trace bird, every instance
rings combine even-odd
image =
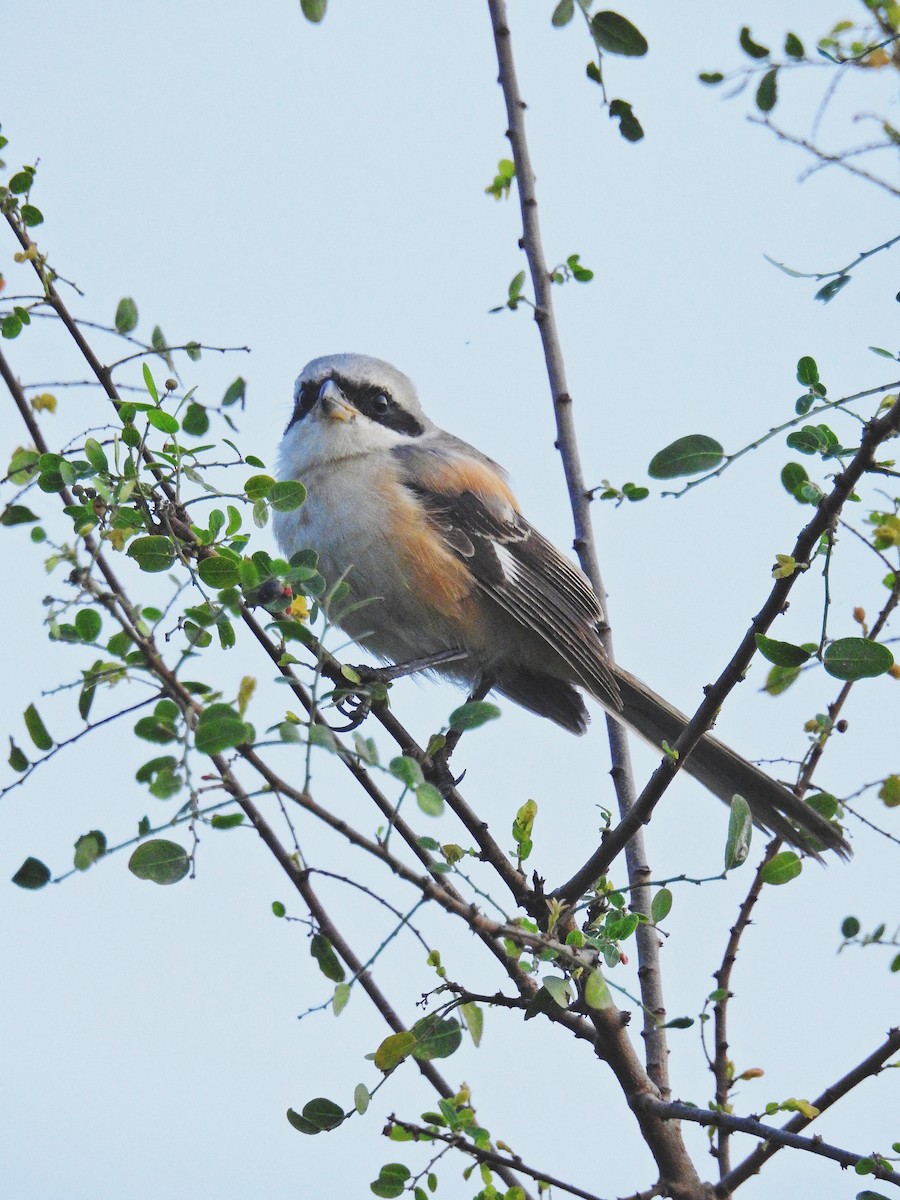
[[[313,358],[295,381],[293,410],[279,447],[278,478],[302,481],[308,492],[302,507],[273,514],[274,535],[285,556],[310,547],[318,553],[318,568],[329,582],[345,580],[348,598],[333,618],[346,634],[383,662],[426,668],[486,694],[490,689],[573,733],[585,734],[590,719],[581,691],[658,750],[675,743],[689,718],[609,657],[602,643],[605,615],[588,578],[523,516],[502,467],[478,449],[434,424],[425,414],[412,381],[390,363],[355,352]],[[712,735],[706,733],[683,762],[683,768],[726,804],[743,795],[757,825],[818,858],[820,847],[850,854],[840,830],[799,797]]]

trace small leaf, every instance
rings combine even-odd
[[[267,495],[270,504],[273,509],[280,512],[292,511],[300,507],[306,498],[306,489],[302,483],[294,480],[284,480],[275,483]]]
[[[417,1039],[412,1053],[417,1060],[429,1061],[434,1059],[450,1057],[458,1048],[462,1039],[462,1032],[458,1021],[452,1018],[427,1016],[415,1023],[410,1032]]]
[[[154,408],[147,412],[147,419],[150,425],[164,433],[169,434],[176,434],[180,428],[180,424],[175,417],[161,409]]]
[[[337,983],[344,982],[346,973],[343,966],[338,958],[330,941],[325,935],[318,933],[312,936],[310,947],[310,952],[316,961],[322,973],[331,981]]]
[[[254,501],[267,497],[276,486],[276,481],[272,476],[265,474],[259,474],[249,477],[245,483],[245,492],[249,500]]]
[[[725,75],[721,72],[703,72],[698,75],[699,80],[705,84],[710,85],[716,85],[724,81]]]
[[[769,662],[782,667],[795,667],[803,665],[811,658],[810,652],[800,646],[766,637],[761,634],[755,634],[756,646],[760,652]]]
[[[480,1046],[482,1040],[484,1020],[484,1014],[483,1009],[473,1002],[468,1002],[460,1006],[460,1011],[473,1042],[476,1047]]]
[[[195,733],[195,746],[201,753],[213,755],[235,747],[247,740],[247,727],[237,711],[226,703],[216,703],[208,706],[200,716]]]
[[[408,1030],[400,1033],[393,1034],[384,1039],[374,1054],[375,1067],[384,1072],[390,1071],[412,1053],[417,1041],[416,1036]]]
[[[751,37],[749,27],[746,26],[741,29],[739,37],[739,44],[746,54],[755,59],[759,59],[768,57],[769,49],[753,41]]]
[[[190,871],[190,859],[183,847],[167,839],[154,839],[143,843],[134,850],[127,867],[137,878],[153,882],[159,885],[171,885],[183,879]]]
[[[378,1179],[370,1184],[370,1190],[383,1200],[394,1200],[402,1195],[405,1189],[405,1185],[410,1176],[410,1171],[402,1164],[393,1163],[382,1166]]]
[[[136,327],[138,323],[138,311],[134,300],[130,297],[124,297],[119,302],[115,313],[114,324],[117,332],[121,335],[130,334]]]
[[[724,859],[726,872],[741,866],[748,856],[752,837],[752,816],[750,808],[745,798],[739,795],[734,795],[731,802],[729,824]]]
[[[17,886],[27,890],[37,890],[45,886],[51,880],[51,873],[48,867],[42,862],[33,857],[28,857],[12,878],[12,882]]]
[[[574,14],[574,0],[559,0],[555,8],[551,17],[551,24],[555,27],[562,27],[566,25],[571,21]]]
[[[302,1117],[320,1131],[327,1131],[338,1127],[345,1120],[345,1114],[339,1105],[325,1097],[318,1097],[305,1104],[302,1111]]]
[[[645,37],[629,20],[617,13],[607,10],[595,14],[591,19],[591,29],[599,45],[608,52],[619,55],[636,57],[645,56],[649,48]]]
[[[228,588],[238,585],[240,578],[239,566],[232,558],[221,555],[213,555],[200,561],[197,569],[200,579],[209,586],[218,589]]]
[[[588,976],[585,986],[584,998],[588,1007],[597,1010],[602,1010],[612,1005],[613,1001],[607,984],[599,968],[594,968]]]
[[[314,1135],[321,1132],[319,1128],[305,1119],[293,1109],[289,1108],[286,1114],[288,1120],[292,1127],[298,1131],[308,1135]]]
[[[777,81],[778,67],[771,69],[765,73],[760,82],[756,94],[756,104],[760,111],[768,113],[774,108],[777,102]]]
[[[815,360],[810,356],[803,356],[798,360],[796,374],[797,381],[805,386],[812,387],[820,383],[818,368]]]
[[[415,759],[405,755],[396,757],[389,763],[389,770],[392,775],[402,781],[407,787],[416,788],[420,786],[425,782],[421,767]]]
[[[229,386],[223,396],[222,403],[222,407],[228,407],[239,401],[243,401],[246,394],[246,381],[241,377],[237,377]],[[325,0],[319,0],[323,7],[323,13]],[[251,461],[248,457],[247,462]]]
[[[440,817],[443,813],[445,805],[444,799],[439,789],[430,783],[426,782],[416,787],[416,798],[418,806],[426,815],[433,817]]]
[[[814,298],[824,303],[828,302],[836,296],[850,281],[852,277],[848,273],[843,273],[828,281],[819,288],[815,294]]]
[[[761,876],[763,882],[772,885],[782,885],[797,877],[802,872],[802,863],[798,856],[792,851],[782,851],[774,856],[762,869]]]
[[[651,903],[651,917],[654,924],[658,924],[666,918],[671,910],[673,902],[673,896],[671,890],[666,887],[662,887],[654,896]]]
[[[854,681],[864,678],[877,677],[889,671],[894,664],[893,656],[886,646],[865,638],[846,638],[836,640],[827,647],[823,659],[826,672],[833,677],[846,681]]]
[[[157,573],[169,570],[174,564],[176,557],[174,542],[170,537],[162,535],[151,535],[134,539],[128,546],[126,553],[136,561],[141,570],[150,573]]]
[[[367,1110],[370,1100],[370,1094],[368,1089],[364,1084],[360,1083],[354,1089],[354,1104],[356,1111],[359,1115],[364,1115]]]
[[[884,779],[878,793],[878,797],[887,808],[894,808],[900,806],[900,775],[894,774]]]
[[[74,852],[74,867],[80,871],[85,871],[99,858],[107,851],[107,840],[104,834],[98,830],[92,830],[87,834],[80,836],[75,843]]]
[[[21,206],[20,211],[24,224],[30,228],[42,224],[44,219],[43,215],[39,209],[31,204],[26,203]]]
[[[335,989],[332,1002],[333,1011],[335,1016],[339,1016],[348,1003],[351,993],[350,985],[343,983],[339,983]]]
[[[326,14],[327,4],[327,0],[300,0],[301,10],[305,18],[312,23],[320,23],[324,18]]]
[[[93,609],[80,609],[75,617],[74,623],[82,642],[91,643],[98,640],[102,628],[102,620],[98,612]]]
[[[26,728],[33,743],[40,751],[49,751],[53,745],[53,739],[49,734],[34,704],[30,704],[23,714]]]
[[[214,814],[211,819],[210,823],[212,828],[223,830],[236,828],[242,825],[245,819],[243,812],[237,812],[225,814]]]
[[[802,42],[796,34],[788,32],[785,39],[784,51],[787,56],[796,59],[802,59],[805,54],[804,48]]]
[[[655,479],[667,479],[696,474],[715,468],[724,460],[724,451],[720,443],[706,435],[696,434],[682,437],[670,444],[654,456],[648,468],[649,475]]]
[[[9,767],[18,773],[22,773],[28,770],[30,764],[28,758],[10,736],[10,753],[8,759]]]
[[[644,136],[644,130],[633,111],[632,105],[621,99],[613,99],[609,105],[609,117],[619,121],[619,133],[626,140],[633,143],[641,140]]]
[[[841,927],[841,933],[844,938],[849,940],[857,937],[861,930],[861,925],[858,919],[853,916],[848,916],[843,921]]]
[[[23,505],[14,504],[6,507],[0,517],[0,525],[11,527],[20,524],[25,524],[34,522],[39,519],[30,509]]]
[[[489,721],[501,717],[501,709],[496,705],[486,701],[470,701],[457,708],[450,714],[449,721],[450,728],[459,731],[467,731],[477,728]]]

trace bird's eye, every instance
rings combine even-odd
[[[390,400],[385,394],[378,394],[371,402],[371,408],[373,413],[377,416],[382,416],[386,414],[390,407]]]

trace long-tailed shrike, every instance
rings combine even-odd
[[[275,535],[287,555],[309,545],[318,552],[320,569],[330,582],[345,576],[352,601],[368,601],[338,617],[343,630],[381,659],[402,663],[460,650],[465,656],[433,669],[467,684],[487,684],[526,708],[580,735],[589,720],[578,686],[657,749],[674,743],[688,720],[682,713],[608,658],[601,642],[602,610],[587,578],[522,516],[503,470],[474,447],[435,426],[423,412],[412,381],[388,363],[357,354],[337,354],[310,361],[296,381],[294,410],[281,444],[279,476],[303,481],[309,493],[301,509],[275,515]],[[794,794],[719,741],[706,734],[686,760],[683,768],[727,804],[737,792],[745,797],[758,824],[796,843],[795,824],[824,846],[847,853],[839,831]]]

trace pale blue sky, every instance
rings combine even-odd
[[[58,270],[88,293],[78,312],[108,322],[122,294],[136,298],[145,335],[157,321],[170,339],[252,346],[250,358],[205,359],[182,374],[213,402],[238,372],[249,380],[240,443],[272,464],[297,372],[310,357],[350,349],[388,358],[415,380],[429,415],[507,465],[528,516],[566,549],[572,532],[536,331],[526,312],[489,315],[523,263],[518,208],[483,195],[507,143],[486,6],[337,0],[320,28],[305,23],[294,0],[251,6],[231,2],[45,4],[29,6],[28,29],[4,64],[3,126],[10,169],[40,157],[35,199],[47,217],[39,238]],[[610,89],[632,101],[648,135],[637,147],[618,138],[582,71],[590,49],[580,29],[550,29],[551,4],[513,4],[511,18],[549,260],[578,252],[596,279],[557,290],[558,313],[588,483],[642,481],[651,454],[680,434],[707,431],[733,451],[791,413],[797,357],[814,354],[832,396],[886,382],[890,366],[866,347],[896,345],[896,270],[877,258],[831,306],[814,304],[811,287],[774,272],[763,253],[806,270],[835,268],[897,232],[888,197],[826,172],[797,187],[804,159],[745,122],[748,97],[723,104],[695,75],[741,62],[735,36],[744,20],[773,45],[791,27],[808,42],[852,6],[765,2],[663,6],[639,0],[626,10],[651,41],[646,61],[609,60]],[[328,997],[301,927],[274,920],[268,906],[277,897],[300,915],[274,865],[250,832],[205,832],[196,882],[162,890],[134,880],[122,855],[39,895],[4,888],[2,1172],[7,1194],[67,1200],[215,1195],[221,1199],[365,1196],[381,1162],[408,1156],[378,1137],[387,1112],[415,1116],[433,1101],[410,1069],[382,1089],[366,1119],[312,1140],[292,1131],[282,1113],[324,1093],[349,1107],[355,1082],[377,1080],[365,1058],[385,1032],[360,994],[341,1018],[296,1015]],[[786,452],[780,442],[684,499],[594,509],[619,659],[686,708],[718,673],[768,591],[773,554],[788,551],[806,514],[776,484]],[[811,1096],[870,1051],[896,1017],[897,984],[879,954],[835,953],[841,917],[853,910],[868,927],[891,916],[893,868],[877,838],[860,834],[853,867],[807,868],[796,885],[767,894],[736,974],[732,1040],[738,1067],[767,1070],[737,1098],[743,1112],[791,1095]],[[522,1154],[607,1196],[650,1186],[654,1170],[604,1069],[558,1033],[490,1014],[484,1044],[442,1064],[450,1080],[470,1082],[481,1120]],[[602,721],[579,741],[505,704],[502,722],[464,743],[467,796],[503,834],[526,797],[539,802],[535,867],[553,883],[569,875],[597,836],[597,804],[612,803]],[[110,740],[90,739],[4,800],[1,879],[32,853],[63,870],[77,835],[97,826],[118,841],[143,814],[166,816],[132,778],[141,758],[124,724]],[[39,604],[51,585],[22,531],[5,531],[4,670],[0,731],[20,733],[22,709],[89,662],[70,647],[48,649]],[[747,880],[677,890],[663,959],[671,1015],[697,1014]],[[692,782],[671,789],[647,836],[654,876],[718,872],[728,814]],[[802,723],[836,692],[811,674],[779,704],[759,696],[760,666],[723,712],[718,730],[749,755],[803,754]],[[820,781],[839,793],[896,769],[896,682],[874,680],[850,709],[851,732],[831,749]],[[895,1139],[896,1085],[886,1074],[820,1124],[823,1137],[865,1152]],[[747,1197],[852,1196],[855,1182],[816,1160],[781,1157]],[[44,327],[3,348],[26,381],[84,374],[65,341]],[[834,581],[834,634],[852,634],[851,606],[878,606],[877,574],[854,546]],[[448,685],[407,682],[397,689],[396,710],[423,739],[460,700]],[[704,1105],[711,1089],[694,1030],[671,1035],[676,1093]],[[355,895],[321,885],[363,956],[390,927]],[[432,984],[417,944],[397,939],[383,961],[415,982],[387,991],[411,1020],[413,998]],[[60,392],[60,411],[43,424],[59,442],[104,418],[89,392]],[[820,586],[810,579],[774,635],[801,642],[818,636]],[[316,773],[319,798],[371,831],[376,821],[327,762]],[[315,858],[381,884],[382,876],[311,827],[302,833]],[[421,926],[463,977],[471,942],[422,914]],[[786,122],[814,109],[814,79],[785,86]],[[267,667],[243,647],[224,671],[268,678]],[[450,1200],[472,1193],[446,1165],[439,1194]],[[67,699],[42,702],[56,729],[68,727]],[[425,831],[462,841],[450,816]],[[23,436],[5,420],[1,460]],[[7,238],[0,267],[17,289]],[[496,976],[479,964],[471,980],[496,987]],[[704,1134],[687,1131],[702,1160]]]

